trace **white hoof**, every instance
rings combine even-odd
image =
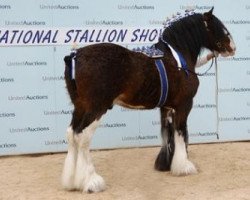
[[[105,182],[103,178],[99,175],[97,173],[93,173],[85,182],[84,189],[85,192],[92,193],[100,192],[105,190]]]
[[[175,163],[173,162],[171,166],[171,173],[176,176],[187,175],[195,174],[197,173],[197,169],[196,168],[192,162],[188,160],[186,160],[182,163]]]

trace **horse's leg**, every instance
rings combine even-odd
[[[174,151],[174,153],[171,165],[171,170],[172,174],[177,175],[185,175],[198,173],[194,165],[191,161],[188,160],[187,148],[188,142],[187,122],[187,118],[192,106],[192,102],[190,102],[190,104],[186,103],[185,106],[178,108],[176,111],[174,119],[175,120],[174,141],[175,146]]]
[[[64,188],[68,190],[72,190],[75,189],[74,180],[75,176],[75,172],[77,153],[77,148],[76,144],[74,140],[74,133],[72,127],[73,126],[69,126],[67,130],[68,149],[68,151],[65,159],[63,171],[62,178],[62,184]]]
[[[104,112],[86,113],[79,109],[75,109],[73,113],[72,121],[70,126],[67,131],[68,145],[68,152],[65,161],[62,178],[62,183],[64,188],[69,190],[76,189],[82,189],[88,192],[96,192],[104,190],[105,186],[104,180],[97,174],[96,174],[94,166],[91,159],[90,154],[89,148],[92,136],[99,124],[99,120],[101,116]]]
[[[161,128],[162,144],[163,142],[162,147],[159,153],[155,162],[155,169],[159,170],[160,171],[169,171],[170,169],[171,164],[173,156],[174,148],[174,126],[173,122],[174,114],[174,109],[168,108],[161,108],[160,113],[161,111]]]
[[[78,108],[79,109],[74,109],[72,116],[71,124],[70,125],[67,130],[68,149],[68,150],[64,164],[64,166],[62,176],[62,184],[65,189],[70,190],[76,189],[75,186],[74,182],[75,176],[76,161],[77,157],[77,145],[74,138],[75,132],[75,130],[79,127],[81,123],[82,117],[84,115],[84,111],[83,110]]]
[[[92,123],[85,128],[84,128],[81,133],[75,135],[75,142],[76,140],[78,150],[76,167],[75,178],[75,187],[78,189],[82,189],[87,192],[96,192],[103,191],[105,188],[105,183],[102,177],[96,173],[90,154],[90,150],[89,149],[92,136],[99,124],[99,120],[94,120],[96,121],[90,122]]]

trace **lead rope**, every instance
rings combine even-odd
[[[216,91],[215,94],[216,110],[216,130],[217,140],[219,140],[219,96],[218,91],[219,93],[218,83],[219,85],[218,80],[218,68],[217,63],[217,59],[215,56],[215,68],[216,84],[216,89],[215,87]]]

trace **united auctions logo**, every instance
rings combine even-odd
[[[250,92],[250,88],[220,88],[219,91],[220,93],[224,93],[237,92]]]
[[[142,136],[144,135],[139,135],[137,136],[130,136],[122,137],[122,141],[126,141],[141,140],[153,140],[158,139],[158,136],[156,135],[150,135]]]
[[[48,96],[46,95],[33,95],[35,96],[29,95],[25,95],[23,96],[9,96],[8,99],[10,101],[15,101],[30,100],[47,100],[48,98]]]
[[[238,20],[233,19],[229,20],[224,20],[223,23],[226,24],[242,25],[250,24],[250,20]]]
[[[216,108],[216,105],[214,104],[196,104],[192,107],[194,108],[203,109],[207,109]]]
[[[26,66],[31,67],[36,66],[34,67],[39,66],[46,66],[47,64],[47,62],[43,61],[23,61],[17,62],[19,61],[13,62],[14,61],[9,61],[8,63],[7,61],[7,66]]]
[[[65,140],[51,140],[49,141],[48,139],[46,142],[45,140],[45,145],[65,145],[63,144],[67,145],[69,143]]]
[[[9,5],[0,5],[0,9],[3,10],[10,10],[11,8],[11,6]]]
[[[5,21],[5,25],[8,26],[43,26],[47,24],[43,21],[30,21],[24,20],[22,21]]]
[[[250,117],[248,116],[242,116],[238,117],[221,117],[220,116],[219,121],[249,121],[250,119]]]
[[[46,66],[47,64],[47,62],[43,61],[23,61],[17,62],[19,61],[13,62],[14,61],[9,61],[8,63],[7,61],[7,66]]]
[[[163,20],[158,20],[152,19],[154,20],[149,20],[149,24],[152,25],[161,25],[161,27],[164,22]]]
[[[60,110],[58,111],[44,111],[44,115],[66,115],[74,113],[73,112],[73,110]]]
[[[212,72],[207,72],[205,75],[204,73],[204,77],[209,77],[217,75],[216,74]]]
[[[238,62],[245,61],[250,61],[250,57],[220,57],[219,56],[218,61],[234,61]],[[250,36],[248,39],[248,37],[245,39],[250,40]]]
[[[62,76],[43,76],[42,79],[44,81],[64,81],[64,77]]]
[[[47,5],[43,4],[39,6],[41,10],[42,9],[55,10],[79,10],[79,6],[77,5],[59,5],[61,4],[55,5]]]
[[[106,124],[102,124],[98,127],[103,128],[123,128],[127,126],[126,123],[104,123]]]
[[[0,83],[9,83],[14,82],[14,78],[7,78],[3,77],[1,78],[0,79]]]
[[[158,121],[152,121],[152,125],[154,126],[158,126],[162,124],[161,123],[158,119]]]
[[[15,113],[11,113],[3,112],[4,113],[0,113],[0,118],[13,118],[17,115]]]
[[[152,5],[138,5],[134,4],[136,5],[118,5],[118,9],[121,10],[153,10],[156,8]]]
[[[213,136],[217,136],[217,133],[215,132],[197,132],[195,133],[190,133],[190,136],[193,137],[202,137]]]
[[[87,25],[92,25],[90,26],[96,25],[94,26],[98,25],[103,26],[101,25],[108,26],[118,26],[123,25],[123,21],[109,20],[101,20],[97,21],[93,19],[94,20],[86,20],[85,23]]]
[[[181,5],[180,8],[182,10],[208,10],[212,9],[212,6],[200,5]]]
[[[50,130],[50,128],[48,127],[27,127],[23,128],[10,128],[9,131],[11,133],[19,133],[30,132],[34,133],[32,132],[46,132]]]
[[[3,143],[5,144],[0,144],[0,148],[16,148],[17,146],[17,144],[13,143],[14,144],[7,143]]]

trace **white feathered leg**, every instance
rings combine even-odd
[[[71,126],[67,130],[68,149],[68,153],[67,153],[64,165],[62,176],[62,184],[64,188],[68,190],[72,190],[75,189],[74,183],[75,173],[76,161],[77,153],[77,149],[76,144],[74,140],[74,133]]]
[[[90,151],[89,149],[92,136],[99,124],[99,121],[95,121],[87,127],[79,134],[75,134],[75,141],[77,144],[77,150],[78,150],[76,166],[75,180],[74,184],[77,189],[82,189],[87,192],[99,192],[104,190],[105,188],[105,183],[102,177],[98,175],[95,171],[95,169],[90,155]]]
[[[175,148],[172,162],[171,166],[171,170],[172,174],[179,176],[180,175],[186,175],[198,173],[194,165],[191,161],[188,160],[187,156],[186,145],[182,134],[179,134],[177,130],[175,130],[174,140],[175,142]]]

